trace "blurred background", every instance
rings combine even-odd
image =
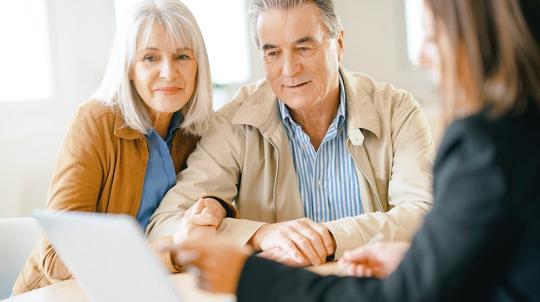
[[[2,63],[0,70],[0,217],[28,216],[33,208],[44,208],[49,181],[64,134],[75,111],[99,85],[107,62],[117,23],[136,0],[13,0],[0,2],[0,56]],[[410,91],[423,106],[437,140],[439,136],[437,90],[429,74],[414,64],[421,37],[421,0],[336,0],[337,9],[344,27],[346,48],[343,66],[348,70],[364,72],[381,82],[390,82],[396,87]],[[208,48],[214,83],[214,106],[216,110],[226,103],[239,86],[263,78],[259,55],[249,35],[246,13],[250,0],[185,0],[199,22]]]

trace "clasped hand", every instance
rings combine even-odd
[[[257,255],[293,266],[300,266],[319,265],[326,262],[326,259],[334,254],[336,245],[333,236],[325,226],[306,218],[278,223],[268,224],[263,225],[251,238],[248,243],[257,251],[262,251]]]
[[[173,239],[173,243],[178,243],[186,239],[195,238],[204,236],[215,235],[218,227],[226,215],[226,211],[225,210],[218,201],[212,198],[200,198],[197,202],[190,207],[185,213],[181,222],[178,227]]]

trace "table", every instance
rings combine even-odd
[[[33,302],[37,301],[44,302],[88,302],[89,300],[85,297],[84,293],[78,285],[76,279],[68,280],[20,295],[0,301],[1,302]],[[235,301],[235,297],[231,295],[215,294],[204,291],[197,288],[194,275],[190,273],[182,273],[170,275],[171,282],[178,291],[185,302],[226,302]],[[309,267],[308,269],[319,274],[324,275],[332,274],[337,272],[337,262],[331,262],[318,266]]]

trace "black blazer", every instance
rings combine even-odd
[[[540,112],[533,104],[524,114],[510,114],[494,120],[484,112],[453,123],[449,128],[442,143],[435,163],[434,178],[434,207],[426,217],[423,226],[413,239],[412,245],[398,269],[385,280],[330,276],[322,277],[306,270],[289,267],[254,256],[249,257],[242,272],[237,293],[239,301],[485,301],[540,301]]]

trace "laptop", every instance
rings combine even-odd
[[[126,215],[104,214],[76,212],[59,212],[40,210],[32,214],[42,226],[50,241],[65,264],[74,275],[78,283],[89,299],[96,302],[139,301],[150,301],[175,302],[182,301],[169,279],[167,270],[158,257],[146,244],[142,228],[134,219]]]

